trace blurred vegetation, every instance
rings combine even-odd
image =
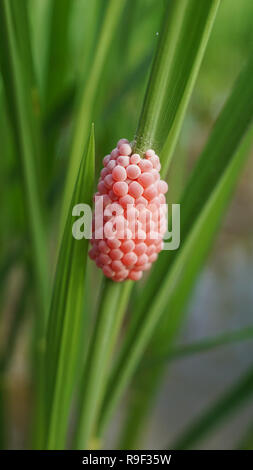
[[[35,275],[39,278],[44,269],[49,271],[48,282],[53,278],[59,246],[59,234],[62,222],[62,202],[70,170],[69,163],[83,89],[89,80],[99,46],[103,49],[104,37],[100,37],[109,1],[104,0],[24,0],[26,16],[14,25],[14,32],[22,61],[17,60],[17,70],[24,72],[18,78],[25,104],[32,109],[25,108],[25,116],[30,113],[31,129],[31,151],[35,177],[32,183],[38,198],[35,202],[39,208],[37,222],[32,210],[28,221],[21,160],[17,156],[23,149],[13,128],[19,116],[19,110],[10,110],[5,91],[4,76],[0,76],[0,137],[2,158],[0,159],[1,209],[0,262],[1,321],[0,394],[7,398],[7,409],[10,413],[5,431],[0,429],[0,444],[2,448],[25,446],[32,419],[31,397],[34,391],[34,341],[33,327],[39,314],[45,322],[45,312],[38,312],[43,302],[48,303],[49,287],[44,285],[43,301],[35,302],[33,260],[35,248],[39,253],[39,262]],[[102,73],[92,71],[97,82],[94,91],[91,84],[91,99],[87,127],[84,131],[88,137],[91,122],[95,122],[96,152],[96,174],[100,169],[102,158],[112,149],[119,138],[134,138],[147,84],[154,51],[159,37],[165,1],[161,0],[122,0],[121,12],[114,4],[115,24],[109,17],[111,36],[107,33],[108,44],[106,50],[101,52]],[[169,174],[170,200],[178,201],[197,156],[201,150],[241,68],[253,51],[253,0],[222,0],[186,115]],[[92,296],[101,282],[101,275],[88,263],[88,277],[86,281],[87,304],[84,308],[92,316],[96,309],[96,300]],[[39,247],[32,248],[28,232],[29,224],[38,228],[45,221],[46,231]],[[134,288],[127,311],[130,313],[143,288],[142,284]],[[143,385],[133,383],[132,389],[144,394]],[[1,42],[1,60],[4,68],[6,49]],[[43,324],[39,333],[39,342],[45,341],[45,330]],[[6,413],[0,408],[0,423],[6,422]],[[252,446],[252,429],[244,442]],[[18,0],[6,0],[16,10]],[[68,202],[73,194],[70,190],[65,196]],[[127,428],[121,442],[128,441]],[[50,255],[48,266],[44,254],[48,251]],[[27,82],[32,92],[26,94]],[[94,324],[91,320],[89,328],[91,333]],[[25,39],[28,33],[31,43]]]

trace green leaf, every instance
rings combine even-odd
[[[166,1],[163,26],[160,36],[140,119],[137,131],[136,148],[142,150],[152,147],[159,153],[162,149],[161,159],[163,175],[166,174],[192,91],[200,66],[220,0],[209,0],[202,2],[195,0],[181,0],[179,1]]]
[[[118,24],[119,18],[125,2],[125,0],[109,0],[107,3],[106,11],[97,46],[96,51],[87,80],[82,85],[78,98],[78,107],[76,119],[74,127],[74,132],[71,152],[63,201],[62,224],[64,225],[69,206],[70,195],[73,189],[82,156],[84,146],[87,138],[87,134],[92,117],[93,107],[94,107],[97,90],[105,62],[113,37],[116,28]]]
[[[90,448],[97,418],[107,378],[106,374],[108,367],[114,348],[116,339],[120,328],[123,315],[125,313],[126,303],[132,285],[132,281],[127,281],[123,284],[117,283],[107,279],[104,282],[104,288],[101,294],[101,299],[95,325],[95,329],[90,346],[83,377],[79,401],[77,426],[75,440],[75,448],[82,449]]]
[[[73,2],[70,0],[51,0],[50,5],[50,18],[47,59],[45,91],[45,102],[47,110],[51,111],[55,104],[58,103],[62,95],[65,91],[68,77],[69,53],[69,25],[71,17],[71,10],[73,6]]]
[[[148,367],[176,359],[187,358],[190,356],[211,351],[224,346],[247,340],[253,340],[253,327],[247,327],[237,330],[216,335],[216,336],[197,341],[193,343],[182,345],[174,347],[170,347],[168,353],[161,356],[154,355],[149,361],[148,355],[144,365]]]
[[[29,68],[29,61],[26,76],[24,73],[25,70],[22,64],[25,59],[21,54],[17,43],[17,39],[14,30],[14,22],[11,7],[12,3],[6,0],[1,0],[0,5],[0,26],[1,42],[6,45],[1,50],[1,67],[7,99],[9,114],[15,138],[16,151],[22,165],[24,194],[30,238],[32,245],[34,260],[34,267],[37,290],[37,295],[39,300],[40,312],[37,319],[39,334],[44,334],[43,330],[45,323],[45,317],[47,309],[48,287],[46,246],[45,241],[45,232],[44,223],[42,218],[43,210],[39,190],[38,177],[36,167],[37,147],[34,141],[34,124],[35,120],[33,111],[31,90],[29,88],[32,72]]]
[[[170,444],[168,448],[179,449],[188,449],[205,436],[215,427],[219,425],[241,406],[245,404],[253,396],[253,368],[251,367],[239,380],[238,382],[231,386],[229,390],[222,395],[206,412],[202,413],[198,419],[184,431],[182,435],[178,437],[174,444]]]
[[[179,288],[175,290],[178,296],[170,305],[168,302],[169,316],[165,314],[163,319],[158,325],[158,327],[152,337],[151,343],[136,372],[133,383],[134,392],[132,394],[131,407],[128,412],[128,417],[121,441],[122,448],[132,446],[132,443],[137,441],[137,433],[141,434],[142,429],[147,418],[148,410],[155,398],[164,372],[167,368],[167,362],[162,360],[167,355],[168,361],[174,358],[187,357],[183,355],[199,352],[214,348],[218,346],[242,339],[250,339],[252,334],[251,328],[221,335],[215,338],[194,344],[176,348],[173,344],[179,329],[185,317],[185,304],[188,298],[188,293],[182,299],[181,296],[185,293]],[[253,129],[248,132],[239,152],[242,165],[249,152],[253,139]],[[198,273],[198,269],[189,275],[187,281],[188,283],[189,295]],[[145,401],[141,397],[141,391],[145,390]],[[194,257],[196,256],[197,248],[195,248]],[[138,410],[138,415],[135,411]]]
[[[145,287],[145,295],[139,297],[132,321],[123,346],[112,374],[104,402],[103,412],[100,421],[100,429],[102,428],[115,405],[132,376],[157,326],[159,320],[163,317],[165,322],[163,326],[164,335],[168,334],[167,324],[176,321],[185,303],[197,274],[206,256],[221,218],[230,197],[247,154],[244,150],[235,152],[239,145],[252,120],[253,110],[253,84],[250,78],[253,71],[253,62],[252,57],[238,79],[230,96],[215,125],[210,137],[181,200],[181,246],[177,251],[163,252],[160,256],[152,273]]]
[[[88,146],[82,160],[73,195],[60,249],[55,276],[51,306],[48,325],[45,368],[46,386],[46,393],[45,398],[48,411],[48,427],[46,447],[50,449],[59,449],[64,448],[66,433],[73,390],[75,385],[77,356],[80,350],[80,345],[83,338],[83,328],[84,284],[88,244],[88,239],[84,238],[80,240],[75,239],[72,234],[72,226],[73,222],[72,207],[82,202],[91,206],[94,182],[94,165],[95,157],[94,128],[92,128]]]

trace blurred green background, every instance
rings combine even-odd
[[[46,197],[48,210],[45,215],[50,229],[49,237],[52,256],[52,274],[56,249],[55,242],[59,219],[59,203],[61,199],[70,148],[73,121],[79,83],[88,77],[95,52],[106,0],[60,0],[62,16],[53,18],[52,0],[21,0],[28,2],[35,72],[40,88],[41,102],[40,107],[43,123],[45,147],[42,160],[36,163],[42,176],[42,192]],[[8,401],[8,427],[10,447],[20,448],[24,446],[30,411],[29,354],[29,340],[32,320],[30,311],[31,293],[25,297],[25,309],[20,306],[20,293],[27,288],[22,260],[23,250],[26,240],[26,220],[24,214],[20,170],[17,161],[4,97],[2,81],[0,81],[1,203],[0,267],[1,315],[0,346],[4,348],[17,308],[23,313],[17,326],[18,338],[10,347],[10,363],[4,379],[4,388]],[[207,265],[200,277],[188,309],[184,326],[178,339],[179,344],[193,342],[201,338],[252,324],[253,296],[252,284],[253,268],[253,186],[253,159],[249,160]],[[159,32],[163,0],[128,0],[107,58],[98,88],[92,117],[95,123],[97,172],[103,156],[110,151],[121,137],[133,139],[147,82],[152,56]],[[172,202],[176,202],[189,173],[245,59],[253,48],[253,5],[252,0],[222,0],[188,110],[171,169],[169,197]],[[250,363],[253,351],[252,340],[196,356],[179,359],[169,364],[168,374],[160,391],[154,411],[143,442],[147,448],[160,448],[180,432],[193,417],[210,403],[245,370]],[[235,448],[253,424],[253,403],[243,409],[202,443],[203,448]],[[120,411],[108,435],[108,447],[120,423],[124,410]],[[100,274],[92,268],[93,272],[93,293]],[[29,247],[25,248],[25,257],[29,252]],[[56,31],[60,40],[55,42]],[[51,28],[53,20],[56,29]]]

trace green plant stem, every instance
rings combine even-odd
[[[132,384],[129,394],[129,398],[126,409],[125,421],[122,428],[118,441],[118,449],[136,449],[141,448],[140,437],[142,434],[143,423],[151,404],[152,398],[155,393],[160,382],[163,370],[159,367],[152,367],[152,380],[150,380],[151,374],[146,374],[147,370],[139,367]]]
[[[162,150],[160,157],[162,165],[162,175],[166,175],[182,124],[206,47],[219,4],[219,0],[207,0],[203,3],[196,0],[165,1],[164,19],[152,68],[136,135],[136,150],[141,152],[152,146],[158,153]]]
[[[133,286],[133,282],[129,280],[124,282],[121,288],[121,291],[117,307],[117,315],[114,322],[113,328],[111,334],[111,340],[110,338],[111,347],[110,356],[112,355],[117,341],[121,326],[122,326],[123,317],[125,313],[126,309],[132,290]]]
[[[158,129],[167,91],[167,84],[172,60],[183,19],[184,11],[182,7],[182,2],[166,2],[162,31],[159,39],[150,77],[149,84],[147,88],[136,136],[136,150],[141,151],[151,147],[159,148],[159,143],[156,134]]]
[[[6,378],[0,371],[0,448],[1,450],[5,450],[7,445],[7,434],[6,436],[7,428],[7,416],[6,395]]]
[[[0,26],[1,42],[6,46],[1,51],[1,64],[9,111],[9,115],[13,129],[17,154],[20,158],[23,174],[24,197],[33,259],[32,267],[34,274],[36,289],[37,310],[35,320],[35,331],[34,348],[36,367],[35,375],[36,413],[36,430],[34,434],[39,437],[44,425],[44,412],[42,402],[43,385],[42,380],[42,367],[44,351],[46,317],[48,310],[49,288],[49,282],[47,258],[46,236],[43,217],[44,213],[44,205],[42,204],[37,171],[38,152],[39,146],[35,139],[37,132],[35,124],[36,120],[35,108],[33,104],[33,97],[30,87],[33,75],[33,65],[28,61],[27,69],[23,66],[27,58],[31,58],[29,46],[21,48],[17,41],[20,41],[21,27],[15,28],[13,14],[17,13],[17,9],[11,7],[19,5],[6,0],[0,0]],[[23,14],[21,18],[15,18],[16,22],[22,21],[22,29],[26,18]],[[29,38],[26,33],[23,40]]]
[[[81,202],[91,207],[94,186],[95,149],[94,126],[92,125],[87,151],[83,156],[72,197],[71,205],[61,243],[54,282],[49,319],[48,323],[45,376],[46,377],[45,398],[44,398],[47,411],[47,430],[45,437],[47,449],[62,449],[65,445],[69,415],[72,399],[72,394],[76,384],[77,374],[78,356],[84,333],[83,328],[85,323],[83,318],[84,312],[84,300],[86,265],[89,240],[82,236],[77,240],[73,235],[73,222],[72,209]],[[79,218],[75,223],[80,222]]]
[[[109,0],[107,4],[105,16],[96,50],[95,56],[90,69],[88,78],[84,85],[78,98],[78,109],[75,123],[72,147],[66,181],[62,209],[62,227],[64,227],[66,218],[68,211],[70,198],[76,178],[84,148],[87,138],[97,91],[103,68],[118,21],[119,17],[124,5],[125,0]]]
[[[179,250],[162,254],[149,278],[147,295],[140,298],[139,306],[135,312],[136,319],[131,324],[110,379],[102,410],[99,429],[101,433],[117,402],[140,362],[142,356],[157,327],[159,320],[164,318],[165,326],[161,324],[163,335],[168,334],[169,329],[167,323],[178,326],[179,320],[179,315],[182,310],[194,281],[202,265],[234,187],[239,173],[248,154],[247,149],[248,144],[251,140],[251,131],[245,140],[247,147],[235,152],[249,128],[252,121],[253,103],[253,86],[249,79],[253,66],[253,61],[251,57],[242,71],[225,106],[220,114],[209,140],[204,150],[182,199],[183,215],[181,219],[181,236],[182,242]],[[208,170],[210,164],[213,170]],[[200,200],[200,194],[205,195]],[[169,311],[171,316],[165,315]],[[202,207],[196,206],[197,202]],[[157,343],[159,347],[159,337]]]
[[[9,329],[7,340],[3,351],[0,357],[0,371],[1,375],[4,375],[8,368],[11,361],[19,332],[24,320],[26,312],[26,306],[27,296],[29,289],[28,281],[30,280],[28,276],[28,279],[25,279],[24,284],[21,288],[15,309],[11,323]]]
[[[162,356],[150,356],[150,352],[147,353],[136,373],[131,389],[128,411],[125,424],[122,431],[119,442],[119,448],[126,449],[138,448],[143,426],[147,419],[148,411],[151,405],[154,401],[164,372],[164,367],[172,361],[179,359],[186,359],[194,355],[218,349],[218,348],[244,341],[253,339],[253,327],[247,327],[236,331],[221,334],[213,338],[206,338],[198,342],[181,346],[170,346],[170,351]]]
[[[180,346],[176,346],[172,347],[168,353],[161,356],[153,356],[150,360],[147,353],[147,355],[144,367],[148,368],[156,365],[160,363],[165,363],[168,361],[187,358],[200,353],[204,353],[209,351],[216,350],[221,347],[239,342],[242,342],[246,340],[253,340],[253,327],[247,327],[234,331],[220,334],[214,337],[207,338],[193,343]]]
[[[50,113],[55,104],[58,103],[65,90],[69,60],[69,38],[68,29],[71,16],[71,9],[74,3],[70,0],[51,0],[50,5],[50,18],[47,61],[45,87],[45,101],[46,113]]]
[[[91,444],[99,407],[102,397],[103,385],[108,365],[108,360],[112,351],[112,343],[115,339],[115,324],[118,323],[117,319],[119,302],[122,290],[122,284],[105,279],[104,286],[101,296],[101,300],[95,326],[95,330],[91,342],[81,387],[80,396],[80,406],[78,407],[79,413],[75,441],[75,448],[80,449],[85,449],[90,448]]]

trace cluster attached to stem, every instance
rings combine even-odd
[[[111,154],[105,156],[103,160],[104,167],[101,172],[98,184],[98,192],[94,195],[95,202],[103,196],[103,206],[102,228],[96,220],[96,209],[93,219],[92,246],[89,255],[103,271],[106,277],[119,282],[127,279],[138,280],[142,277],[144,271],[148,270],[156,259],[163,246],[163,237],[166,230],[166,202],[164,194],[168,191],[167,183],[160,179],[160,160],[153,150],[147,150],[142,159],[139,154],[133,153],[130,143],[125,139],[121,139]]]

